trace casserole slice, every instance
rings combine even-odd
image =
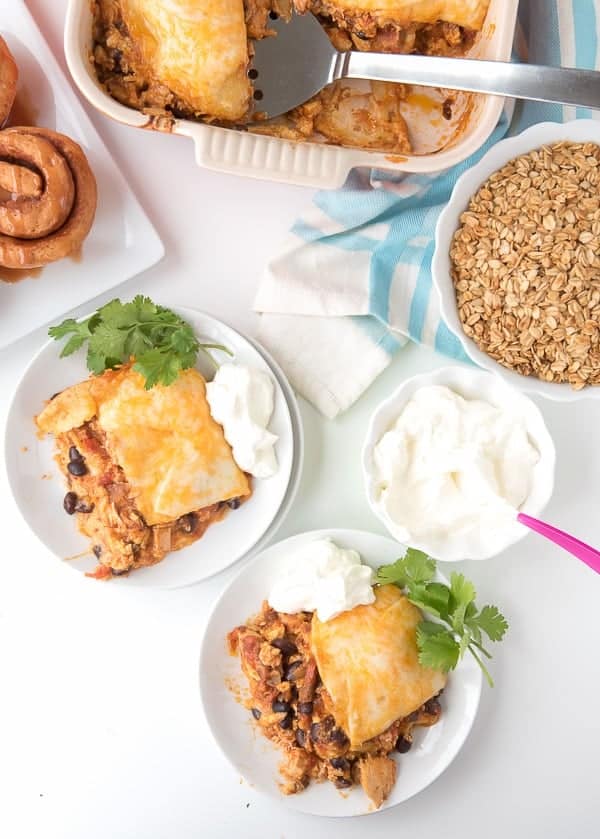
[[[96,63],[107,70],[111,67],[122,72],[119,89],[111,91],[116,98],[135,107],[146,98],[150,102],[162,101],[176,112],[181,103],[198,116],[231,121],[241,120],[248,113],[251,94],[251,85],[247,75],[249,57],[243,0],[118,0],[96,0],[95,9],[97,24],[96,41],[107,46],[104,53],[94,55]]]
[[[90,378],[57,394],[35,420],[41,433],[55,435],[58,463],[70,487],[64,502],[66,513],[76,513],[80,530],[92,540],[93,550],[100,563],[95,576],[103,577],[159,562],[166,554],[200,538],[209,525],[222,518],[229,507],[236,509],[251,493],[248,477],[237,467],[220,425],[213,421],[206,398],[204,379],[197,370],[184,370],[173,384],[145,390],[143,377],[129,365]]]

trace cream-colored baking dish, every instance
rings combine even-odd
[[[92,105],[106,116],[134,127],[161,130],[190,137],[194,140],[197,164],[212,170],[321,188],[334,188],[342,185],[350,169],[361,166],[396,172],[435,172],[461,162],[480,147],[492,132],[501,114],[504,100],[498,97],[458,94],[451,121],[443,120],[438,106],[444,95],[431,90],[414,88],[404,111],[416,154],[400,155],[343,147],[320,142],[295,142],[235,129],[217,127],[187,120],[170,120],[152,119],[113,100],[99,84],[90,61],[92,30],[91,0],[69,0],[65,32],[65,51],[67,63],[75,84]],[[510,60],[519,0],[492,0],[481,36],[471,52],[472,57],[499,60]]]

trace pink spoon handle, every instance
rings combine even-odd
[[[518,513],[517,519],[520,523],[548,539],[578,558],[599,574],[600,572],[600,552],[589,545],[562,531],[546,523],[522,513]]]

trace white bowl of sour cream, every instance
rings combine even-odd
[[[549,501],[554,486],[555,448],[539,409],[530,399],[504,382],[497,374],[457,367],[449,367],[408,379],[375,411],[369,426],[363,451],[363,469],[369,505],[394,538],[444,561],[492,558],[525,536],[528,530],[516,521],[518,511],[537,516]]]

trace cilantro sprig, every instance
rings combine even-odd
[[[493,687],[493,680],[482,658],[493,657],[484,646],[484,636],[492,642],[500,642],[508,629],[508,623],[495,605],[485,605],[479,610],[475,604],[476,592],[474,585],[461,574],[452,572],[449,586],[435,580],[436,562],[421,551],[409,548],[404,556],[392,564],[379,567],[375,580],[379,585],[394,584],[403,589],[409,601],[436,620],[424,620],[417,626],[417,643],[420,664],[446,672],[455,668],[466,651],[470,652],[481,668],[489,684]]]
[[[99,374],[135,358],[133,368],[144,376],[146,390],[158,384],[169,385],[175,381],[181,371],[193,367],[200,351],[204,352],[215,365],[215,360],[208,350],[218,350],[233,355],[224,345],[199,342],[191,326],[174,312],[156,304],[148,297],[137,295],[132,301],[125,303],[115,299],[104,305],[88,318],[80,321],[70,318],[49,329],[49,335],[56,340],[67,338],[59,357],[69,356],[87,343],[87,367],[92,373]]]

